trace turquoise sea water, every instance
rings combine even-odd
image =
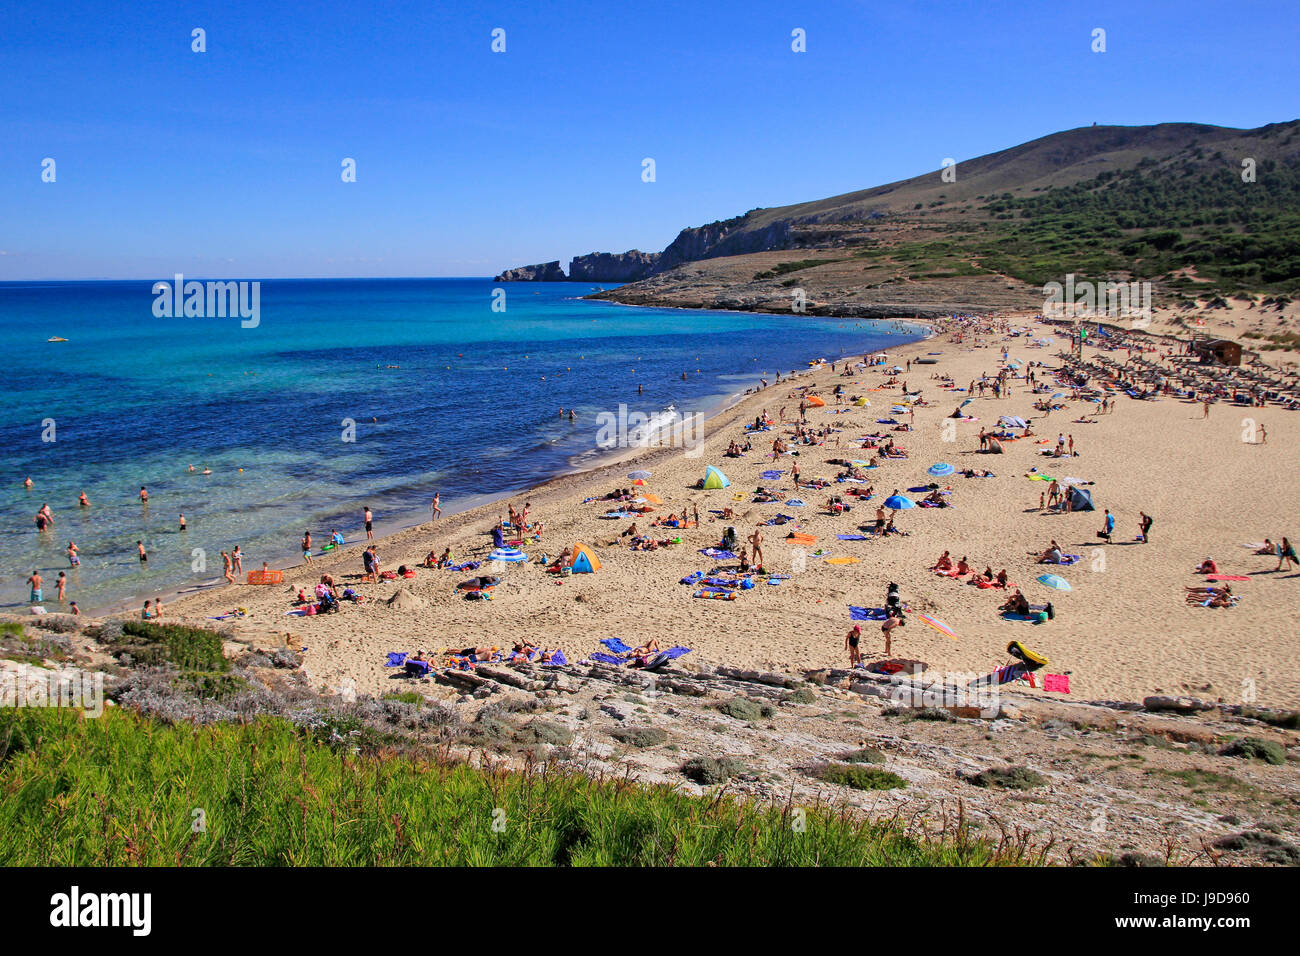
[[[87,611],[221,578],[220,550],[242,546],[245,571],[292,557],[306,528],[318,549],[335,526],[356,541],[367,504],[381,532],[421,520],[436,490],[447,513],[580,467],[599,457],[597,416],[620,406],[652,415],[666,408],[707,414],[766,375],[803,366],[806,361],[896,346],[919,336],[917,330],[888,323],[737,313],[635,308],[578,299],[592,289],[584,284],[492,283],[485,279],[404,280],[264,280],[257,328],[242,328],[239,318],[157,318],[150,282],[0,283],[0,345],[7,356],[8,380],[0,421],[4,463],[0,483],[0,608],[27,604],[26,576],[40,568],[50,611],[57,572],[69,571],[68,596]],[[33,517],[44,502],[54,511],[54,528],[38,533]],[[64,552],[70,538],[79,546],[82,565],[70,570]],[[493,288],[506,289],[505,312],[492,312]],[[137,539],[149,550],[147,567],[136,559]],[[344,441],[345,420],[355,421],[355,441]],[[196,571],[194,549],[203,549],[207,566]],[[141,484],[150,490],[147,509],[137,501]],[[576,422],[560,417],[559,409],[577,409]],[[93,506],[76,507],[82,490]],[[177,531],[181,511],[189,531]]]

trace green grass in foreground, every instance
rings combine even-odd
[[[725,796],[704,798],[623,781],[599,781],[547,767],[526,773],[492,772],[400,755],[360,756],[336,751],[280,720],[202,727],[163,724],[113,709],[93,720],[69,710],[0,710],[0,865],[606,865],[633,866],[688,865],[991,865],[1033,861],[1023,849],[999,849],[960,831],[930,843],[905,836],[894,826],[864,823],[851,812],[806,809],[801,828],[797,810],[741,804]],[[195,810],[202,810],[206,830],[194,833]]]

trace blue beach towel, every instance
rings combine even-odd
[[[626,662],[624,659],[600,652],[589,655],[590,659],[617,666],[623,666]]]
[[[600,641],[603,645],[611,651],[617,653],[626,653],[634,649],[617,638],[607,638]]]
[[[871,620],[884,621],[886,618],[886,613],[884,608],[873,608],[869,609],[855,606],[849,606],[851,620]]]
[[[704,554],[716,560],[738,559],[738,555],[730,551],[713,548],[700,549],[699,553]]]
[[[782,474],[782,470],[768,470],[760,473],[760,477],[766,480],[775,480],[780,478]]]
[[[566,666],[568,663],[567,659],[562,651],[556,651],[553,655],[551,660],[542,662],[540,666]]]
[[[387,656],[387,661],[384,666],[387,667],[397,667],[402,665],[410,652],[389,652]]]
[[[847,541],[867,540],[867,536],[859,534],[836,534],[837,539]]]

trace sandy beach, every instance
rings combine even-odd
[[[1007,661],[1005,645],[1016,639],[1051,658],[1050,672],[1069,675],[1074,700],[1138,700],[1157,693],[1294,707],[1300,700],[1300,676],[1293,662],[1299,641],[1286,611],[1300,575],[1242,545],[1294,535],[1283,479],[1299,466],[1296,415],[1276,407],[1212,406],[1207,420],[1199,403],[1169,397],[1139,402],[1120,394],[1112,413],[1091,417],[1094,405],[1073,401],[1044,418],[1025,379],[1014,379],[1010,396],[977,398],[964,410],[977,421],[947,419],[967,394],[946,389],[932,376],[949,375],[958,387],[999,371],[1004,346],[1011,360],[1056,368],[1068,340],[1030,348],[1047,327],[1033,326],[1033,336],[981,335],[978,346],[943,335],[889,353],[889,366],[927,356],[937,364],[912,366],[893,387],[878,366],[844,377],[840,361],[772,384],[709,421],[700,455],[677,448],[646,449],[593,471],[563,477],[508,500],[545,524],[542,540],[525,547],[532,560],[582,541],[603,565],[595,574],[552,576],[537,562],[459,572],[418,567],[415,579],[361,583],[363,544],[353,539],[341,552],[286,571],[280,586],[227,586],[168,603],[163,620],[226,627],[242,639],[304,647],[311,683],[330,692],[351,678],[360,694],[391,690],[394,672],[382,666],[389,651],[507,645],[523,638],[581,660],[607,638],[691,647],[679,665],[726,664],[794,671],[845,665],[851,606],[879,607],[890,582],[898,583],[904,603],[950,625],[956,641],[912,616],[894,638],[893,655],[925,660],[932,670],[984,673]],[[450,547],[456,561],[484,559],[492,546],[488,532],[508,505],[502,501],[386,537],[377,542],[384,569],[421,565],[427,553]],[[777,586],[761,584],[732,601],[698,600],[680,578],[715,565],[700,549],[716,545],[728,525],[743,539],[762,525],[766,571],[790,576]],[[808,409],[808,427],[837,429],[824,445],[789,445],[801,453],[773,463],[769,447],[791,424],[753,434],[753,450],[739,459],[722,454],[761,412],[797,420],[802,384],[826,398],[827,407]],[[980,589],[928,570],[945,550],[976,568],[1004,569],[1033,604],[1054,603],[1055,620],[1039,625],[1000,617],[1005,591]],[[633,468],[653,472],[646,486],[664,502],[637,524],[657,538],[681,537],[682,543],[647,552],[632,551],[619,535],[632,521],[601,518],[612,502],[583,500],[629,486]],[[857,440],[872,432],[885,432],[909,453],[865,473],[877,496],[840,516],[827,513],[825,501],[856,486],[832,482],[840,468],[827,459],[867,459]],[[885,496],[933,481],[950,490],[951,507],[900,511],[896,523],[907,535],[843,541],[836,534],[856,534]],[[326,617],[286,616],[300,587],[310,591],[323,572],[367,598]],[[1228,610],[1187,606],[1183,587],[1206,583],[1193,569],[1209,555],[1223,574],[1250,576],[1231,585],[1241,602]],[[1068,513],[1039,511],[1044,483],[1026,477],[1034,469],[1055,476],[1088,480],[1096,511]],[[1003,455],[980,454],[978,435],[1004,415],[1032,418],[1035,437],[1005,444]],[[901,381],[924,394],[910,432],[890,432],[890,405],[903,396]],[[455,584],[485,572],[503,574],[491,601],[466,601]],[[1082,560],[1070,567],[1046,567],[1033,561],[1052,539]],[[650,519],[699,507],[701,527],[648,529]],[[925,469],[937,462],[995,472],[994,478],[930,477]],[[803,508],[751,501],[760,484],[806,501]],[[884,656],[879,624],[862,621],[865,661]],[[1060,432],[1072,436],[1079,457],[1057,461],[1043,456]],[[704,491],[694,487],[711,464],[731,479],[730,488]],[[831,478],[830,488],[795,490],[789,470],[796,460],[803,479]],[[869,397],[871,407],[835,406],[832,389]],[[801,572],[789,532],[813,534]],[[1048,571],[1066,578],[1073,590],[1052,591],[1034,579]],[[1150,543],[1137,543],[1139,510],[1154,518]],[[1117,525],[1110,544],[1097,537],[1107,507]],[[797,519],[781,527],[762,524],[781,512]],[[248,614],[218,623],[209,619],[236,608]],[[1012,327],[1031,323],[1032,316],[1003,316]],[[779,481],[760,478],[767,469],[784,469]],[[1251,422],[1267,428],[1267,443],[1259,442]],[[733,507],[734,521],[709,514]],[[828,564],[826,557],[858,559],[856,563]]]

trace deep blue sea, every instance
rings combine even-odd
[[[69,571],[68,595],[85,612],[221,578],[221,550],[240,544],[246,570],[287,561],[308,528],[318,549],[334,526],[354,541],[361,535],[363,505],[371,506],[380,533],[423,520],[435,490],[448,513],[587,465],[597,457],[597,414],[620,406],[652,415],[665,408],[709,414],[765,376],[805,366],[806,361],[893,347],[919,337],[919,330],[889,323],[756,314],[637,308],[579,299],[593,288],[583,283],[493,283],[485,279],[263,280],[257,328],[243,328],[239,318],[158,318],[150,281],[0,283],[0,344],[8,358],[5,400],[0,407],[0,607],[27,604],[26,577],[37,568],[47,580],[45,606],[51,611],[57,571]],[[45,502],[53,509],[54,528],[39,533],[33,518]],[[64,552],[70,538],[80,547],[81,567],[70,570]],[[505,288],[505,312],[492,311],[494,288]],[[150,562],[137,561],[136,540],[144,540]],[[345,420],[355,421],[355,441],[344,441]],[[206,567],[195,571],[195,548],[205,551]],[[137,500],[141,484],[150,492],[147,508]],[[560,408],[577,410],[576,423],[560,416]],[[76,506],[83,490],[92,507]],[[177,529],[183,511],[189,530]]]

